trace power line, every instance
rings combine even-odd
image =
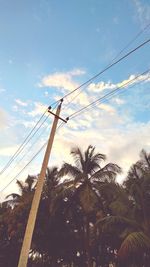
[[[150,42],[150,39],[149,39],[142,43],[138,46],[131,50],[126,54],[116,61],[111,64],[95,75],[91,78],[87,80],[87,81],[83,83],[79,86],[64,96],[63,99],[70,95],[76,91],[78,90],[85,85],[90,84],[88,83],[95,79],[109,69],[127,57],[131,54],[133,53],[145,45]],[[39,120],[28,135],[25,139],[24,141],[17,150],[9,161],[2,170],[1,173],[1,174],[5,171],[8,166],[13,160],[17,153],[19,153],[19,152],[22,147],[34,130],[43,117],[47,111],[47,108],[46,110],[43,114]],[[59,102],[59,100],[51,104],[53,105]],[[76,112],[72,114],[71,117],[76,114],[78,113]],[[85,108],[83,108],[79,111],[81,112]],[[92,103],[86,107],[90,106]]]
[[[95,107],[99,104],[105,103],[106,102],[114,97],[114,96],[119,95],[123,93],[125,93],[126,90],[132,88],[136,85],[136,83],[130,86],[130,83],[129,85],[130,87],[126,89],[127,88],[123,88],[120,92],[119,89],[117,93],[117,91],[115,92],[107,98],[106,98],[99,102],[97,102],[89,107],[90,108],[88,108],[84,111],[86,112],[90,110],[94,108],[92,107]],[[149,77],[146,77],[146,78],[139,82],[140,83],[145,81],[149,79]],[[78,114],[74,116],[74,119],[77,115],[78,116]]]
[[[37,122],[29,133],[26,137],[24,141],[23,142],[16,151],[11,158],[4,167],[1,171],[0,174],[1,174],[5,171],[8,166],[10,166],[11,163],[19,152],[26,142],[35,129],[42,119],[47,111],[47,108],[45,111]]]
[[[132,40],[128,42],[126,46],[122,49],[121,50],[112,60],[113,61],[117,58],[118,58],[119,55],[123,52],[137,39],[144,31],[150,27],[150,23],[148,23],[145,27],[138,32],[133,39],[130,39]]]
[[[115,89],[101,97],[92,102],[88,105],[73,113],[69,116],[69,120],[71,118],[73,118],[89,107],[102,100],[107,98],[107,97],[112,95],[116,92],[120,90],[118,89],[125,87],[130,84],[137,80],[138,80],[139,77],[146,74],[150,71],[150,69],[148,70],[147,70],[144,72],[138,75],[134,78],[123,84],[124,85],[119,86]]]
[[[47,145],[48,141],[47,140],[37,152],[25,166],[16,174],[6,186],[1,189],[3,190],[0,190],[0,193],[2,193],[13,181],[17,179],[24,170],[31,164],[34,160],[41,152],[45,147]],[[63,127],[65,123],[63,122],[58,126],[57,131],[57,133],[59,129]]]
[[[19,175],[26,169],[26,167],[30,165],[33,160],[37,157],[44,148],[46,146],[47,142],[45,143],[44,144],[40,149],[31,159],[21,170],[22,171],[18,171],[20,172],[16,175],[15,174],[15,178],[14,176],[13,178],[0,192],[1,193],[15,180],[16,180]]]
[[[106,69],[105,68],[109,67],[111,64],[112,62],[113,64],[114,60],[116,60],[122,53],[123,52],[139,37],[149,26],[150,28],[150,23],[148,24],[140,31],[139,31],[133,39],[130,39],[132,40],[128,42],[126,46],[121,49],[120,52],[117,53],[115,57],[111,60],[109,64],[107,65],[106,66],[102,71]],[[73,99],[75,99],[81,94],[82,90],[80,90],[80,92],[71,99],[66,105],[67,106],[75,100]],[[91,81],[90,79],[89,83],[85,84],[88,85],[92,82]],[[81,89],[82,85],[81,86],[79,89]]]
[[[41,123],[37,129],[36,128],[39,123],[45,114],[47,112],[45,112],[41,117],[39,120],[28,135],[23,142],[19,147],[12,157],[3,169],[0,174],[2,175],[9,167],[12,163],[24,149],[28,142],[34,137],[37,132],[41,127],[46,120],[47,120],[49,115],[45,118],[43,122]],[[34,131],[35,129],[35,133]]]
[[[77,87],[73,90],[64,96],[63,99],[70,95],[76,91],[78,90],[85,85],[89,84],[92,81],[109,69],[127,57],[131,54],[133,53],[145,45],[150,42],[150,39],[146,40],[146,41],[142,43],[138,46],[133,49],[116,61],[111,64],[95,75],[89,79],[85,82],[81,84],[81,85]],[[28,135],[27,136],[23,142],[17,150],[12,157],[5,166],[2,170],[0,174],[2,174],[8,166],[13,160],[17,153],[19,153],[19,152],[22,147],[34,130],[43,117],[44,115],[47,111],[47,108],[46,110],[43,114],[39,120]],[[60,100],[57,101],[52,104],[53,105],[59,102]]]
[[[54,110],[56,106],[59,101],[54,102],[51,106],[50,106],[46,109],[40,118],[29,133],[26,137],[25,139],[13,155],[4,167],[0,173],[1,176],[9,167],[12,163],[24,149],[29,142],[34,136],[42,126],[48,118],[49,117],[49,113],[42,123],[40,125],[39,124],[40,122],[41,121],[48,110],[52,106],[55,104],[56,104],[53,108]],[[37,129],[35,128],[38,126],[38,125],[40,126]],[[35,133],[34,131],[35,129]]]
[[[150,42],[150,39],[149,39],[147,40],[146,41],[142,43],[138,46],[131,50],[123,56],[111,64],[95,75],[89,79],[85,82],[81,84],[81,85],[77,87],[73,90],[64,96],[63,99],[67,97],[73,93],[78,90],[85,85],[90,84],[88,83],[92,81],[102,74],[112,67],[119,63],[120,62],[124,59],[126,58],[133,53],[145,45]]]
[[[14,169],[19,165],[17,164],[21,164],[20,163],[28,154],[29,153],[30,153],[29,147],[27,153],[25,150],[25,153],[23,155],[15,165],[15,166],[12,167],[10,171],[10,172],[7,173],[7,176],[9,176]],[[39,136],[38,134],[38,138],[37,136],[36,140],[29,146],[33,148],[43,134],[46,130],[49,126],[49,124],[47,128],[46,126],[46,129],[44,128],[40,134]],[[45,122],[48,117],[49,115],[49,114],[48,115],[46,119],[45,118]]]
[[[103,101],[109,100],[106,98],[110,97],[109,98],[119,91],[120,88],[123,88],[130,84],[131,84],[135,81],[138,80],[139,77],[148,73],[149,71],[150,73],[150,69],[142,73],[136,76],[136,77],[129,81],[125,83],[121,86],[119,86],[115,89],[109,93],[108,93],[102,97],[99,98],[94,101],[88,105],[81,109],[73,113],[68,117],[69,119],[74,118],[88,108],[93,106],[100,101],[102,101],[99,103],[105,102]],[[44,143],[44,144],[38,151],[24,167],[20,170],[18,174],[16,174],[13,178],[0,192],[1,193],[22,173],[26,168],[26,167],[30,165],[33,160],[37,157],[44,148],[46,146],[47,142]],[[57,131],[64,126],[65,123],[63,121],[59,126],[57,130]],[[148,79],[147,76],[145,79],[140,82],[142,82]],[[130,88],[136,85],[136,83],[130,87]]]

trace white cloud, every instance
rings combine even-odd
[[[39,173],[41,166],[40,162],[37,163],[33,162],[26,168],[18,175],[20,171],[22,170],[24,166],[28,163],[28,160],[25,160],[21,163],[17,164],[16,168],[15,165],[11,166],[7,171],[2,174],[0,183],[0,187],[1,189],[5,188],[0,197],[0,201],[1,201],[8,195],[15,192],[15,193],[19,192],[16,182],[17,179],[22,181],[26,181],[25,180],[29,174],[32,175],[36,175]],[[13,178],[14,180],[11,182],[13,183],[10,183]],[[15,177],[17,174],[18,176],[15,178]],[[6,185],[6,189],[5,187]],[[2,167],[1,168],[2,170]]]
[[[8,125],[8,115],[5,111],[4,109],[0,108],[0,129],[6,128]]]
[[[29,104],[28,103],[23,101],[19,99],[15,99],[15,102],[20,106],[25,107]]]
[[[0,155],[3,156],[9,156],[13,155],[16,151],[18,147],[19,146],[14,145],[14,146],[5,147],[0,149]]]
[[[79,69],[75,69],[67,73],[70,74],[72,76],[80,76],[85,74],[86,73],[85,70]]]
[[[79,146],[84,150],[90,144],[96,146],[97,151],[106,154],[109,162],[114,162],[121,166],[124,172],[122,176],[118,177],[119,181],[124,179],[131,165],[137,161],[139,156],[139,153],[143,147],[149,151],[150,151],[150,143],[149,138],[150,126],[150,122],[146,123],[129,123],[122,128],[119,127],[118,120],[116,124],[116,128],[113,126],[107,125],[107,127],[104,127],[105,123],[104,121],[108,119],[106,115],[105,118],[101,119],[98,118],[97,122],[89,128],[87,127],[83,130],[79,129],[75,131],[69,128],[62,128],[60,135],[57,139],[57,143],[54,150],[54,157],[56,157],[58,162],[62,162],[62,160],[69,160],[69,156],[65,155],[68,153],[72,146]],[[74,122],[74,127],[78,124],[82,123],[82,118],[81,120]],[[70,124],[72,123],[70,120]]]
[[[31,117],[35,117],[35,116],[43,114],[46,110],[47,108],[47,106],[39,102],[35,102],[34,105],[34,109],[26,114],[30,115]]]
[[[2,93],[6,91],[6,89],[2,88],[0,88],[0,93]]]
[[[73,80],[73,77],[76,76],[83,75],[85,73],[84,71],[79,69],[77,69],[67,72],[58,72],[48,75],[44,77],[43,78],[39,86],[42,87],[52,87],[60,89],[60,88],[64,90],[71,91],[75,89],[75,88],[79,86],[79,84]]]
[[[144,3],[143,1],[137,0],[133,0],[134,6],[135,4],[135,9],[138,16],[137,16],[140,22],[142,27],[144,27],[149,23],[150,19],[150,3],[146,2],[148,3]]]
[[[62,88],[69,91],[74,90],[78,85],[77,83],[73,81],[69,74],[61,73],[54,73],[56,74],[49,75],[43,78],[42,80],[41,87],[54,87],[59,89]]]
[[[122,105],[125,104],[125,100],[122,99],[118,97],[114,97],[112,100],[112,102],[118,105]]]
[[[116,111],[115,108],[108,104],[102,104],[104,103],[100,104],[99,103],[98,107],[103,110],[109,113],[110,114],[115,114]]]
[[[110,82],[106,82],[106,83],[102,81],[98,83],[92,83],[88,86],[88,90],[94,92],[98,92],[102,91],[106,89],[113,89],[117,86],[116,85]]]
[[[125,175],[128,169],[138,158],[139,152],[143,147],[150,151],[149,133],[150,127],[150,123],[134,123],[127,110],[126,114],[119,114],[117,110],[117,105],[114,109],[114,103],[120,105],[124,104],[124,100],[114,96],[113,102],[107,104],[98,104],[94,109],[88,110],[69,122],[64,127],[59,130],[54,143],[51,160],[49,164],[50,166],[55,163],[60,165],[64,161],[70,161],[70,148],[78,144],[83,150],[90,144],[96,146],[97,151],[106,154],[108,157],[108,161],[118,163],[125,171]],[[136,76],[132,74],[128,79],[115,84],[110,82],[106,82],[101,81],[100,83],[91,85],[91,90],[82,92],[73,100],[73,104],[75,104],[65,108],[65,112],[66,116],[79,109],[79,106],[86,106],[98,96],[94,93],[109,89],[112,90],[118,85],[122,85]],[[78,84],[74,80],[75,76],[84,74],[84,72],[79,70],[74,70],[67,73],[56,73],[50,76],[50,83],[55,87],[61,86],[66,92]],[[33,126],[33,117],[35,121],[37,116],[43,114],[47,107],[39,102],[34,102],[32,111],[28,110],[26,114],[30,116],[32,121],[20,120],[20,122],[27,128]],[[1,148],[1,152],[4,157],[12,155],[15,150],[15,144],[16,140],[11,141],[10,147],[6,146]],[[27,169],[25,174],[37,172],[36,164],[34,164],[33,170]],[[6,124],[4,113],[4,120],[1,112],[0,113],[0,128],[4,121],[4,127]],[[149,76],[143,75],[138,80],[142,80]],[[70,96],[69,100],[74,96]],[[25,102],[18,99],[23,103]],[[119,178],[122,179],[123,175]]]
[[[17,112],[18,110],[18,106],[17,105],[13,105],[12,108],[13,111]]]
[[[45,91],[44,94],[47,98],[48,95],[48,91]]]
[[[89,104],[90,102],[90,98],[86,92],[81,92],[73,101],[73,103],[78,105],[79,104],[81,106],[85,106]]]
[[[23,120],[20,120],[16,121],[16,124],[22,124],[22,125],[26,127],[24,128],[33,128],[35,126],[36,122],[34,121]]]
[[[100,92],[107,89],[112,89],[112,90],[118,87],[127,87],[134,84],[142,81],[149,82],[150,82],[150,75],[148,72],[147,74],[141,75],[136,79],[135,79],[138,75],[133,74],[129,76],[129,78],[117,83],[106,82],[102,81],[98,83],[91,83],[88,87],[88,91],[91,92],[99,93]]]

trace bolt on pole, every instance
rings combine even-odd
[[[52,147],[58,122],[59,119],[61,119],[59,116],[61,109],[61,104],[63,103],[60,103],[57,108],[56,114],[54,114],[54,119],[51,131],[49,138],[47,147],[43,161],[41,171],[38,180],[31,207],[25,232],[24,238],[21,251],[19,260],[18,267],[26,267],[27,265],[30,248],[35,224],[39,205],[43,187],[44,181],[45,176],[48,163]]]

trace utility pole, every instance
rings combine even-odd
[[[68,122],[65,120],[64,120],[61,118],[59,116],[61,110],[62,100],[61,101],[57,108],[56,114],[55,114],[49,110],[48,111],[52,114],[54,115],[54,119],[51,131],[48,142],[47,147],[43,161],[43,162],[40,174],[38,180],[37,184],[32,203],[26,228],[26,229],[23,242],[19,260],[18,267],[26,267],[27,265],[30,248],[35,224],[39,205],[43,187],[44,181],[45,176],[48,163],[52,147],[54,139],[58,121],[60,119],[64,121],[64,122]]]

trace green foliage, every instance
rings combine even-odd
[[[133,165],[129,171],[123,186],[115,182],[116,175],[122,171],[118,165],[111,163],[101,166],[107,157],[103,154],[99,153],[95,153],[95,147],[90,146],[83,152],[77,147],[72,149],[71,154],[75,164],[64,163],[60,170],[56,167],[47,169],[43,191],[33,236],[28,266],[37,267],[84,267],[82,266],[92,267],[95,262],[95,267],[103,267],[108,266],[110,262],[116,263],[120,267],[149,267],[150,257],[150,155],[143,150],[140,155],[140,160]],[[5,201],[1,204],[0,211],[0,266],[5,267],[16,267],[32,200],[36,185],[37,177],[28,176],[25,182],[16,181],[20,192],[19,194],[14,193],[8,196]]]
[[[142,232],[132,232],[132,233],[128,235],[122,243],[120,248],[118,252],[118,255],[120,259],[123,259],[127,257],[130,257],[132,253],[133,254],[140,253],[142,251],[144,252],[145,250],[150,248],[150,239]]]

